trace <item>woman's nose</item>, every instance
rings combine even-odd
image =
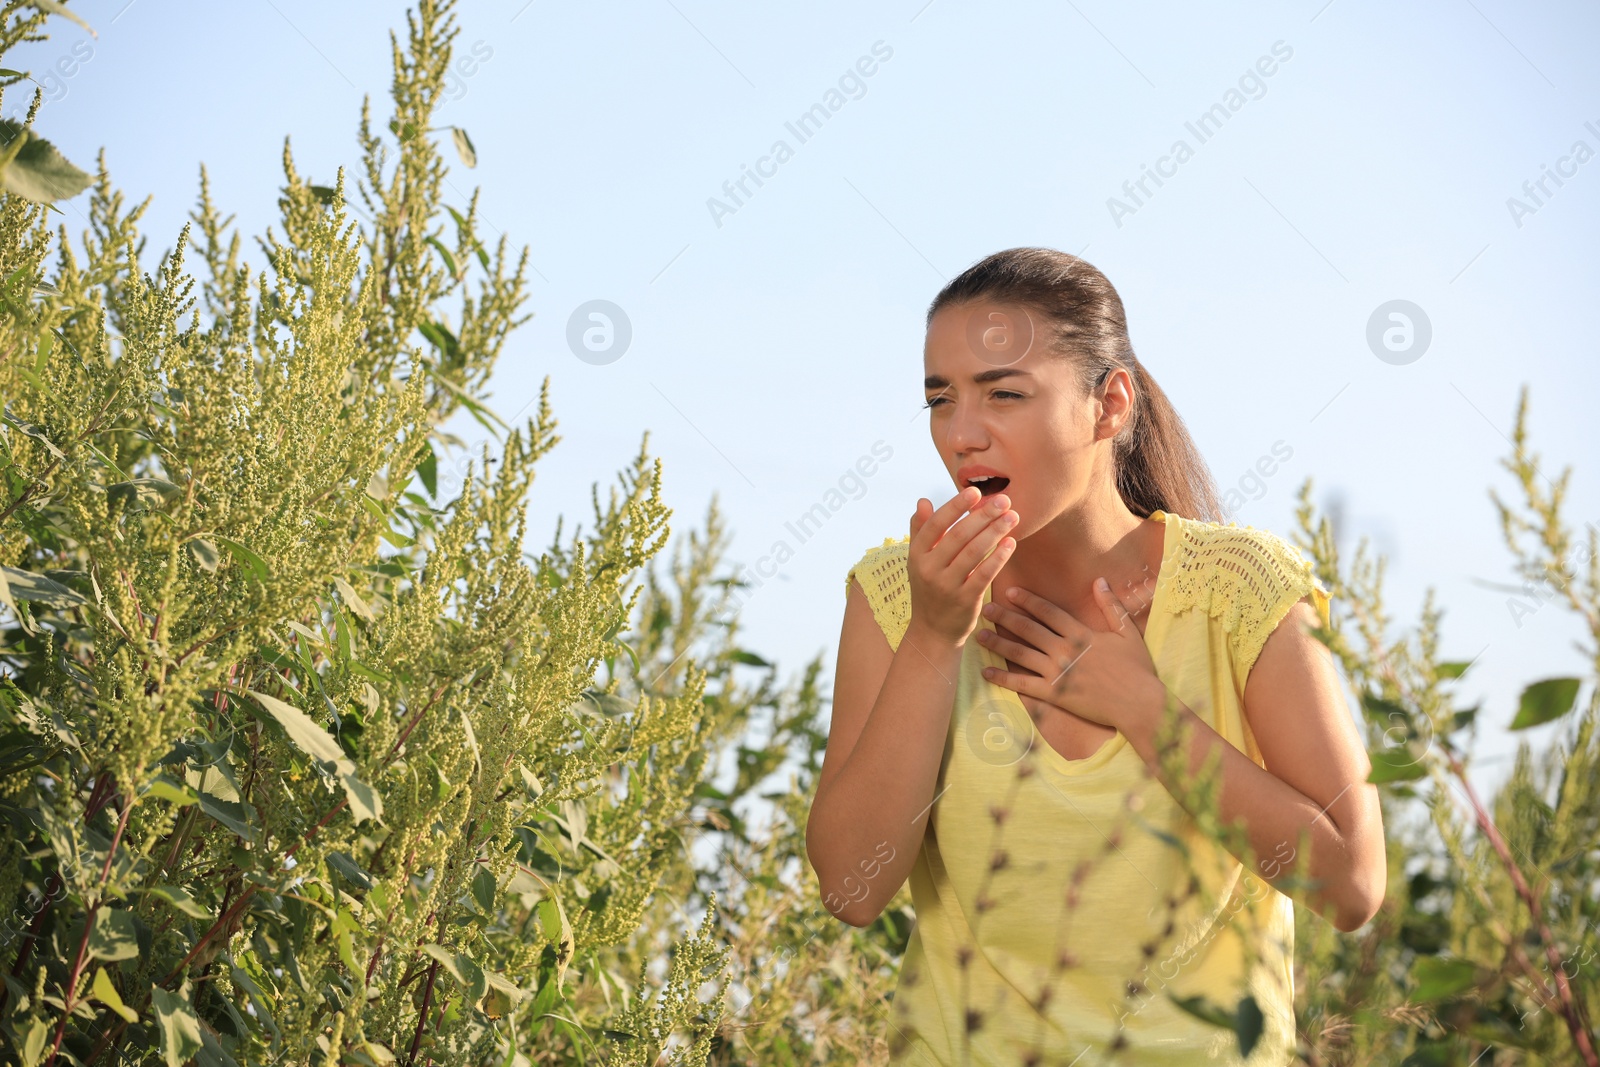
[[[945,423],[946,445],[956,452],[965,452],[983,446],[987,443],[987,431],[978,412],[959,404],[952,405],[955,409]]]

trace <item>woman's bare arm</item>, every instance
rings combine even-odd
[[[912,519],[906,569],[912,608],[907,629],[894,652],[877,626],[862,588],[851,582],[841,637],[829,740],[807,824],[807,854],[821,881],[824,904],[840,920],[859,927],[870,924],[905,881],[921,843],[932,803],[953,707],[955,683],[964,645],[977,623],[982,595],[1016,546],[1006,535],[1018,520],[1003,493],[981,500],[976,489],[967,489],[935,511],[924,498]]]
[[[913,864],[925,830],[950,719],[962,645],[908,628],[896,652],[890,649],[858,584],[850,583],[838,657],[829,740],[806,830],[807,853],[820,878],[825,907],[836,917],[856,927],[870,924],[903,884]]]

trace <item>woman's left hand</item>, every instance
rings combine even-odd
[[[1158,690],[1164,691],[1142,635],[1115,594],[1096,583],[1093,594],[1103,616],[1105,629],[1091,628],[1051,601],[1018,586],[1007,590],[1007,604],[992,602],[984,606],[982,615],[1023,640],[1012,640],[984,628],[975,635],[985,648],[1033,673],[984,668],[985,679],[1018,693],[1025,707],[1038,719],[1045,709],[1064,710],[1092,722],[1122,730]]]

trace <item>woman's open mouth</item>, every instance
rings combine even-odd
[[[986,497],[1002,491],[1009,485],[1009,478],[1001,476],[980,476],[968,479],[968,484],[979,488],[982,495]]]

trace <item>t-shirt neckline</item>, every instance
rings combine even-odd
[[[1131,750],[1127,737],[1120,730],[1088,756],[1072,760],[1061,754],[1039,734],[1018,693],[983,679],[983,683],[998,694],[990,699],[1011,700],[1021,707],[1032,729],[1031,741],[1042,750],[1042,757],[1060,774],[1079,775],[1099,770],[1126,749]],[[1143,637],[1153,662],[1159,667],[1160,641],[1153,639],[1152,631],[1159,625],[1164,636],[1166,625],[1166,590],[1170,573],[1176,566],[1174,557],[1181,542],[1181,517],[1156,508],[1149,517],[1164,523],[1163,553],[1151,599],[1150,611]],[[978,644],[977,648],[983,665],[1006,670],[1004,658]],[[984,590],[983,604],[992,602],[992,584]],[[994,633],[995,627],[990,620],[980,617],[980,624]]]

